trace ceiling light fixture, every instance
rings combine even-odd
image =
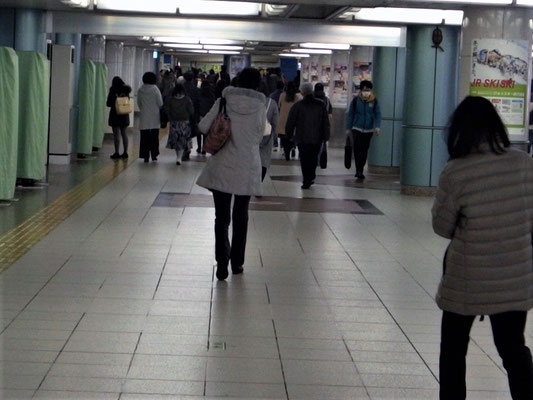
[[[332,54],[332,50],[324,49],[314,49],[303,48],[299,49],[292,49],[291,51],[294,53],[304,53],[313,54]]]
[[[426,0],[423,2],[430,3],[446,3],[469,4],[475,4],[496,5],[508,5],[513,3],[513,0]],[[415,2],[419,2],[419,0],[409,0],[407,1]]]
[[[323,49],[344,50],[349,50],[351,46],[349,45],[351,44],[345,44],[323,43],[302,43],[301,42],[300,47],[308,48]]]
[[[227,1],[200,0],[190,1],[192,0],[178,0],[177,2],[180,15],[181,14],[195,14],[218,15],[260,15],[261,4],[258,3]]]
[[[310,54],[303,54],[297,53],[299,54],[293,53],[281,53],[276,55],[283,57],[301,58],[305,58],[310,57]]]
[[[529,6],[529,7],[533,6],[533,0],[516,0],[516,4],[520,6]]]
[[[367,8],[353,9],[341,15],[341,18],[348,19],[352,19],[364,21],[370,21],[394,23],[432,24],[439,24],[443,22],[447,25],[462,25],[464,11],[460,10],[421,9],[419,8],[404,8],[379,7],[375,8]]]
[[[214,45],[204,45],[203,48],[209,50],[230,50],[234,51],[243,50],[243,46],[232,46]]]
[[[206,45],[239,45],[243,43],[242,41],[231,40],[223,39],[200,39],[200,43]]]
[[[164,43],[163,46],[166,47],[174,48],[191,49],[202,49],[202,45],[196,44],[191,44],[171,43]]]
[[[236,54],[240,54],[240,52],[238,51],[229,51],[212,50],[208,50],[208,53],[211,54],[231,54],[229,55]]]
[[[179,3],[175,0],[152,0],[148,1],[144,0],[98,0],[97,5],[97,9],[102,9],[123,11],[155,13],[166,13],[175,14]]]
[[[196,44],[200,43],[198,38],[188,37],[154,37],[154,41],[158,42],[175,43],[185,43]]]
[[[80,8],[85,8],[89,6],[89,0],[61,0],[61,3],[65,4],[71,7]]]

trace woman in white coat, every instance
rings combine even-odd
[[[512,398],[516,400],[533,400],[533,366],[531,352],[525,343],[524,332],[528,310],[533,307],[533,260],[532,256],[533,206],[533,161],[527,153],[510,148],[510,142],[505,128],[492,103],[483,97],[469,97],[461,103],[453,114],[449,130],[448,143],[449,161],[440,175],[439,185],[433,209],[433,228],[437,234],[451,240],[445,255],[443,276],[437,294],[437,304],[443,311],[441,331],[440,374],[440,400],[464,400],[466,396],[466,356],[471,328],[476,315],[489,315],[495,344],[506,370]]]
[[[137,95],[137,101],[140,112],[140,119],[139,126],[141,138],[140,143],[139,157],[144,159],[145,164],[149,161],[150,155],[153,161],[156,161],[159,154],[159,139],[160,117],[160,110],[163,104],[161,93],[156,85],[157,81],[156,75],[151,72],[146,72],[143,76],[143,84],[140,88]]]
[[[227,113],[231,122],[231,134],[228,140],[218,152],[209,159],[197,182],[199,186],[209,189],[213,194],[215,209],[215,255],[217,263],[216,277],[222,281],[228,277],[228,266],[231,262],[232,274],[239,274],[243,272],[248,222],[248,207],[251,195],[262,195],[261,172],[261,162],[259,148],[266,125],[265,95],[257,91],[261,81],[260,73],[255,68],[246,68],[239,74],[238,87],[227,87],[222,94],[227,103]],[[218,113],[220,100],[219,98],[199,124],[200,132],[207,133]],[[232,222],[232,239],[230,244],[228,230],[230,222]],[[231,210],[231,200],[235,196],[232,214]]]

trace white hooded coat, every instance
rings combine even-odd
[[[222,94],[227,102],[227,113],[231,122],[231,135],[223,147],[214,155],[209,158],[205,167],[197,181],[198,185],[205,188],[238,195],[262,195],[261,172],[261,164],[259,146],[262,140],[266,122],[266,100],[263,94],[254,90],[241,88],[227,87]],[[210,110],[200,122],[198,126],[201,132],[207,133],[218,113],[220,100],[219,98]]]

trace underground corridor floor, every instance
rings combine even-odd
[[[310,190],[301,191],[299,163],[275,160],[264,183],[264,196],[252,199],[244,274],[219,282],[214,277],[214,210],[209,192],[194,184],[204,164],[200,157],[176,167],[173,153],[161,146],[162,154],[156,163],[133,160],[102,185],[90,185],[91,195],[28,246],[0,273],[1,373],[0,399],[216,399],[437,399],[440,313],[434,301],[447,242],[432,232],[430,214],[432,199],[400,195],[397,179],[367,175],[366,182],[354,184],[351,172],[343,168],[341,150],[330,149],[329,169],[318,171],[319,177]],[[475,322],[467,362],[468,399],[510,399],[505,372],[493,344],[489,321]],[[526,334],[531,345],[533,325],[529,322]],[[112,161],[104,160],[101,168],[115,168]],[[35,224],[47,222],[46,212]],[[8,215],[0,208],[0,219]]]

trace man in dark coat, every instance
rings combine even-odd
[[[302,189],[309,189],[314,182],[316,175],[317,159],[322,143],[328,141],[330,136],[330,124],[326,108],[323,102],[314,98],[313,93],[313,87],[311,83],[305,83],[301,85],[301,92],[304,97],[304,99],[294,104],[291,108],[285,128],[286,134],[290,137],[294,136],[294,140],[298,147],[303,178]]]
[[[183,85],[185,90],[185,94],[191,99],[194,107],[194,116],[191,122],[191,139],[198,135],[198,131],[197,124],[200,118],[200,90],[198,89],[196,80],[194,78],[194,73],[191,71],[187,71],[183,76],[185,80]],[[182,161],[188,161],[190,158],[190,148],[192,148],[192,139],[188,151],[184,152],[182,157]]]

